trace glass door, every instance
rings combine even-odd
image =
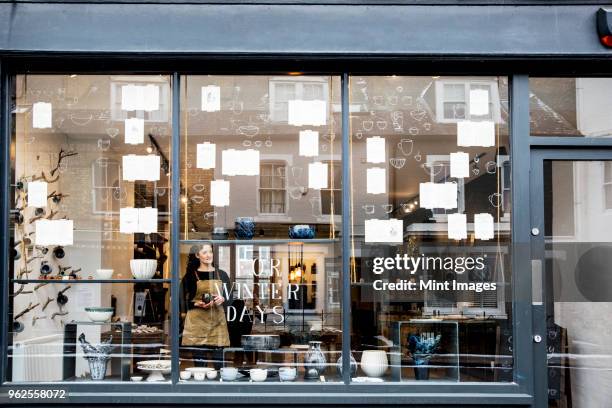
[[[545,150],[532,153],[531,213],[532,223],[532,264],[534,320],[535,373],[537,406],[586,408],[609,406],[612,395],[609,385],[612,380],[612,245],[612,150]]]

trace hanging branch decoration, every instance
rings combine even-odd
[[[40,288],[49,284],[49,282],[42,282],[38,284],[34,287],[34,291],[39,290]]]
[[[18,319],[27,313],[40,305],[40,303],[37,303],[33,305],[32,302],[30,302],[28,307],[21,312],[15,315],[13,320],[17,320]]]
[[[39,255],[37,256],[35,256],[31,258],[26,261],[26,265],[31,263],[33,261],[37,259],[40,259],[45,258],[43,256]]]
[[[51,317],[51,319],[55,320],[55,317],[60,316],[64,316],[70,313],[68,312],[54,312]]]
[[[21,279],[23,275],[26,275],[26,278],[28,274],[32,272],[32,270],[26,268],[22,268],[19,273],[18,275],[18,279]]]
[[[68,157],[77,155],[79,153],[72,151],[65,152],[62,148],[59,153],[58,162],[55,168],[51,170],[50,175],[54,176],[57,171],[59,170],[62,160]]]
[[[51,302],[55,300],[55,298],[48,297],[46,301],[44,303],[42,307],[43,312],[48,306]]]
[[[21,284],[20,288],[15,292],[14,291],[14,296],[17,296],[21,294],[30,294],[34,293],[33,291],[29,290],[30,291],[25,291],[25,284]]]
[[[45,181],[49,184],[56,183],[59,179],[59,173],[55,175],[60,168],[62,161],[63,160],[68,157],[77,155],[79,153],[72,151],[64,151],[62,148],[59,153],[57,164],[51,171],[50,174],[51,178],[47,177],[44,171],[41,172],[41,176],[32,176],[32,181],[43,179]]]
[[[40,316],[34,315],[32,318],[32,326],[35,326],[37,320],[43,319],[47,319],[47,317],[46,315],[42,315]]]
[[[47,196],[48,199],[52,199],[53,202],[57,204],[64,198],[69,196],[69,194],[57,193],[55,190]]]

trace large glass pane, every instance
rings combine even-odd
[[[437,77],[372,76],[350,78],[352,207],[351,265],[352,355],[359,364],[352,381],[365,382],[424,380],[447,381],[513,381],[511,285],[511,252],[510,152],[508,133],[508,90],[506,77]]]
[[[607,178],[612,161],[544,161],[544,204],[546,243],[545,273],[548,368],[548,389],[549,407],[602,407],[610,405],[612,394],[609,386],[612,382],[612,323],[609,316],[612,312],[612,276],[609,271],[612,260],[612,246],[609,233],[612,222],[612,215]]]
[[[207,373],[215,381],[292,381],[327,382],[341,379],[336,366],[341,350],[340,280],[341,261],[339,235],[342,219],[337,210],[341,205],[341,179],[340,82],[338,77],[320,76],[187,76],[182,78],[181,147],[181,266],[181,374],[183,381],[198,381]]]
[[[13,244],[10,264],[9,313],[9,378],[16,382],[71,381],[92,381],[169,380],[170,360],[169,312],[170,277],[169,260],[170,186],[171,84],[168,76],[76,75],[18,75],[15,80],[12,108],[13,128],[12,140],[11,237]]]
[[[607,137],[612,136],[612,118],[609,114],[612,103],[612,78],[570,78],[530,78],[529,82],[530,90],[530,127],[532,136],[563,136],[586,137]]]

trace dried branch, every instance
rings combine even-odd
[[[55,300],[55,298],[48,297],[46,301],[44,303],[42,307],[43,312],[51,302]]]
[[[39,290],[40,288],[49,284],[49,282],[42,282],[38,284],[34,287],[34,291]]]
[[[47,317],[46,315],[38,316],[34,315],[36,316],[33,316],[32,321],[32,326],[35,326],[37,320],[43,319],[47,319]]]
[[[20,288],[15,292],[14,291],[14,296],[17,296],[21,294],[31,294],[34,292],[32,291],[26,291],[24,290],[25,286],[25,284],[21,284]]]
[[[50,175],[54,176],[57,171],[58,171],[61,164],[62,160],[68,157],[77,155],[79,153],[72,151],[65,152],[62,148],[59,153],[58,161],[56,166],[53,170],[52,168]]]
[[[57,316],[64,316],[70,313],[68,312],[54,312],[51,317],[51,319],[53,319]]]
[[[16,320],[27,313],[40,305],[40,303],[36,303],[34,306],[31,301],[28,307],[21,312],[17,314],[14,316],[14,320]]]
[[[26,268],[22,268],[18,274],[18,279],[22,279],[21,278],[24,274],[26,275],[32,272],[33,271]]]

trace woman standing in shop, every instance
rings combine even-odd
[[[216,369],[221,366],[223,348],[230,345],[225,309],[232,301],[231,283],[227,273],[217,268],[214,263],[214,249],[212,244],[208,243],[192,246],[189,254],[186,273],[182,280],[182,294],[187,310],[182,337],[182,346],[191,346],[196,366],[204,366],[207,355],[212,355],[213,363]]]

